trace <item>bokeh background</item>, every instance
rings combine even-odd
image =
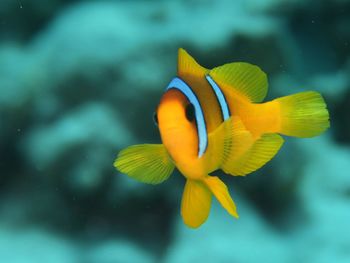
[[[0,263],[111,263],[158,262],[171,263],[204,262],[236,263],[271,262],[305,262],[309,263],[350,262],[350,0],[222,0],[136,1],[0,0]],[[176,73],[177,50],[182,46],[207,68],[234,61],[244,61],[259,65],[269,76],[269,99],[306,90],[317,90],[325,96],[331,115],[331,129],[321,136],[313,139],[287,138],[281,153],[262,169],[246,177],[222,176],[237,203],[240,220],[233,219],[214,201],[208,222],[197,230],[185,228],[180,216],[180,201],[185,179],[177,173],[161,185],[149,186],[134,181],[114,170],[112,163],[119,150],[133,143],[159,143],[159,133],[152,121],[152,114],[166,85]]]

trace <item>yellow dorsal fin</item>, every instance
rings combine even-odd
[[[209,70],[203,67],[196,62],[194,58],[187,53],[184,49],[180,48],[179,47],[178,54],[178,76],[184,76],[190,74],[196,76],[203,77],[207,72],[208,74]]]
[[[219,126],[214,132],[209,135],[209,139],[214,145],[211,147],[215,147],[216,155],[219,155],[220,160],[216,160],[219,167],[226,173],[233,175],[245,175],[257,170],[273,158],[283,144],[283,138],[277,134],[263,134],[260,138],[256,139],[245,127],[242,121],[237,117],[231,117]]]
[[[158,184],[166,180],[170,175],[173,171],[175,167],[170,158],[165,148],[162,144],[141,144],[139,145],[134,145],[126,148],[121,151],[115,161],[114,165],[120,172],[125,174],[132,178],[144,183],[153,184]]]
[[[203,224],[206,220],[208,216],[210,211],[212,195],[207,186],[203,182],[189,179],[187,179],[183,194],[181,206],[181,214],[186,225],[192,228],[196,228]]]
[[[210,70],[209,74],[219,85],[221,87],[229,86],[237,91],[242,95],[248,98],[252,102],[261,102],[266,96],[268,87],[268,83],[266,74],[257,66],[248,63],[240,62],[236,62],[223,65]]]

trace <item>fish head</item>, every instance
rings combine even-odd
[[[182,93],[175,89],[168,89],[162,97],[156,112],[161,138],[163,143],[171,156],[175,161],[178,160],[190,157],[197,157],[198,149],[198,140],[194,107]]]

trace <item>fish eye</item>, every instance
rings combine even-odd
[[[153,120],[155,125],[158,126],[158,117],[156,112],[154,112],[153,115]]]
[[[185,111],[187,120],[191,122],[195,119],[195,109],[192,103],[191,103],[187,105]]]

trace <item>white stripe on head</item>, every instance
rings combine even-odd
[[[199,140],[198,157],[202,156],[206,150],[208,143],[208,139],[205,120],[201,105],[197,97],[189,85],[186,84],[183,80],[178,77],[175,77],[169,84],[166,89],[167,90],[172,89],[176,89],[183,93],[191,104],[194,106],[195,111],[195,115],[197,127],[197,132]]]
[[[230,118],[230,111],[225,97],[220,88],[212,78],[208,75],[206,75],[206,78],[209,83],[214,91],[214,92],[219,103],[221,109],[222,115],[224,121]]]

